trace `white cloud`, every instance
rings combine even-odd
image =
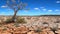
[[[60,1],[56,1],[56,3],[60,3]]]
[[[60,10],[56,9],[55,11],[60,11]]]
[[[48,10],[48,12],[52,12],[54,10]]]
[[[8,6],[1,6],[1,8],[6,8]]]
[[[35,10],[39,10],[39,8],[34,8]]]
[[[43,9],[41,10],[46,11],[48,9]]]

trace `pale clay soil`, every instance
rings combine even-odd
[[[0,34],[60,34],[60,16],[56,17],[55,15],[55,17],[51,17],[51,15],[49,18],[49,16],[47,17],[21,17],[26,19],[25,20],[28,22],[24,24],[16,23],[4,24],[5,25],[1,24],[0,25]],[[53,28],[57,29],[54,33],[51,29],[52,28]],[[4,19],[5,20],[6,20],[5,16]],[[28,19],[27,20],[27,18],[28,18]],[[1,21],[1,20],[0,19],[0,21]]]

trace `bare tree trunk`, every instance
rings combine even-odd
[[[12,16],[12,21],[15,22],[14,20],[16,19],[16,15],[18,11],[15,11],[13,17]]]

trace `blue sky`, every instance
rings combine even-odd
[[[27,8],[28,6],[29,10],[18,10],[20,11],[16,14],[18,15],[32,15],[30,16],[35,15],[60,15],[60,0],[21,0],[22,2],[27,3]],[[14,13],[15,12],[11,9],[9,8],[5,8],[8,7],[4,5],[6,5],[6,0],[0,0],[0,15],[13,15]],[[17,1],[18,0],[16,0],[16,1]]]

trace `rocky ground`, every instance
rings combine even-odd
[[[46,17],[48,16],[44,16],[42,17],[27,17],[29,18],[24,17],[27,22],[28,20],[28,22],[24,24],[16,23],[3,24],[0,24],[0,34],[60,34],[60,16],[56,17],[58,16],[50,16]]]
[[[32,24],[34,23],[30,24],[20,24],[16,23],[13,23],[9,24],[5,25],[7,24],[3,25],[1,25],[0,28],[0,34],[56,34],[56,33],[60,34],[60,29],[55,27],[55,28],[54,27],[53,25],[53,28],[54,29],[56,29],[58,30],[55,30],[55,32],[51,29],[52,27],[50,27],[47,25],[46,24],[44,25],[40,24],[42,25],[38,25],[41,23]]]

